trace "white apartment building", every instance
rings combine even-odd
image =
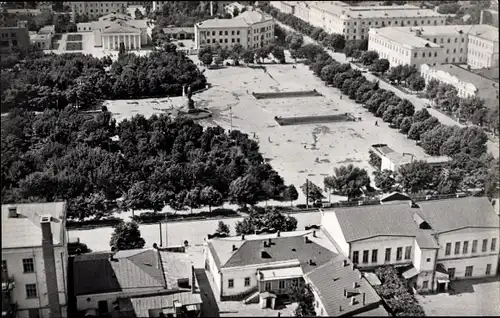
[[[2,298],[3,304],[2,309],[4,316],[23,318],[41,317],[46,318],[67,316],[67,262],[68,258],[67,245],[67,233],[65,229],[66,211],[66,204],[62,202],[54,202],[52,203],[37,203],[2,205]]]
[[[245,48],[257,48],[262,47],[274,42],[274,27],[275,23],[273,18],[267,15],[254,11],[246,11],[231,19],[214,19],[208,20],[195,24],[195,48],[198,49],[207,45],[215,46],[217,43],[222,47],[230,48],[236,44],[240,44]]]
[[[76,2],[70,2],[72,13],[73,20],[77,14],[80,16],[85,15],[91,20],[95,20],[100,17],[112,13],[119,13],[126,14],[127,12],[128,3],[125,1],[111,1],[107,2],[85,1],[80,1]]]
[[[152,11],[154,12],[161,9],[162,7],[167,1],[152,1],[152,9],[153,9]]]
[[[293,14],[298,17],[314,26],[319,27],[330,33],[343,34],[347,40],[352,40],[367,39],[369,30],[373,28],[378,28],[390,26],[407,26],[444,25],[447,16],[440,14],[435,11],[428,9],[422,9],[416,6],[407,5],[403,6],[351,6],[331,1],[314,1],[308,2],[298,1],[294,2],[288,1],[287,4],[277,3],[281,1],[271,1],[270,4],[280,10],[294,11]],[[303,13],[307,10],[308,14]]]
[[[498,29],[488,25],[445,25],[441,26],[397,27],[388,27],[380,29],[371,29],[369,33],[369,40],[368,49],[378,52],[381,57],[388,59],[392,66],[408,64],[420,68],[422,64],[435,65],[450,63],[468,64],[476,68],[491,67],[498,66],[498,33]]]
[[[468,278],[492,276],[496,275],[499,257],[499,217],[495,212],[491,203],[484,197],[469,197],[453,199],[424,201],[415,203],[408,197],[404,200],[398,192],[392,195],[395,200],[385,199],[383,204],[379,205],[337,208],[332,211],[322,211],[322,226],[337,244],[340,252],[347,256],[363,270],[387,264],[398,266],[412,266],[403,275],[414,289],[421,291],[446,291],[450,280]]]

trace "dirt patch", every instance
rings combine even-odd
[[[316,97],[323,96],[323,95],[315,90],[311,90],[309,91],[292,91],[284,92],[276,91],[278,92],[256,93],[252,93],[253,96],[257,99],[261,99],[282,98],[286,98],[307,97]]]

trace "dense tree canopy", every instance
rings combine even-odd
[[[255,232],[260,230],[267,229],[270,231],[295,231],[297,227],[297,221],[294,217],[286,216],[279,212],[275,210],[269,210],[264,213],[259,213],[255,211],[251,211],[242,221],[238,221],[235,226],[236,235],[247,234],[255,234]]]
[[[120,222],[114,229],[110,241],[110,246],[116,250],[120,250],[139,249],[144,247],[145,241],[142,237],[137,223],[133,222]]]

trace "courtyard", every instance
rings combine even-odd
[[[333,173],[334,168],[351,163],[369,171],[370,175],[374,169],[368,163],[369,155],[368,150],[372,144],[383,143],[387,144],[396,151],[411,153],[417,158],[422,158],[425,154],[422,148],[374,116],[361,106],[345,97],[341,100],[341,94],[339,90],[324,85],[305,65],[299,64],[294,68],[292,64],[264,64],[266,70],[246,67],[226,67],[218,69],[206,69],[205,74],[212,88],[193,95],[196,107],[208,108],[214,116],[199,123],[206,126],[218,125],[226,129],[238,129],[258,141],[263,155],[280,174],[287,184],[294,184],[298,189],[308,179],[322,187],[324,177]],[[118,121],[136,114],[142,114],[147,117],[164,112],[170,108],[184,106],[185,100],[181,97],[156,99],[107,101],[106,105]],[[273,117],[284,117],[344,114],[351,113],[356,117],[360,117],[361,121],[279,126]],[[324,96],[264,99],[256,100],[251,93],[300,91],[315,90]],[[305,203],[305,197],[300,190],[297,203]],[[197,56],[190,56],[197,65],[198,61]],[[379,121],[379,126],[375,126],[375,121]]]
[[[452,281],[451,286],[452,290],[448,293],[444,293],[432,295],[416,295],[417,299],[424,310],[427,316],[500,316],[500,278],[497,276],[492,278],[472,279],[457,281]]]

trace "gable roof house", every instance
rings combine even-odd
[[[488,199],[483,197],[469,197],[439,200],[432,200],[415,203],[403,195],[392,194],[382,199],[392,198],[391,204],[338,208],[322,212],[322,226],[339,247],[339,252],[348,257],[361,268],[366,270],[386,264],[398,266],[408,266],[408,270],[402,275],[410,281],[410,285],[417,290],[424,291],[447,290],[449,279],[495,275],[498,262],[499,218]],[[398,196],[401,201],[397,202]]]
[[[96,311],[100,314],[119,312],[128,316],[145,317],[156,317],[161,312],[174,313],[182,308],[190,310],[198,311],[201,300],[196,287],[197,283],[192,265],[185,254],[162,251],[154,249],[138,249],[113,252],[99,252],[79,255],[74,258],[74,293],[77,299],[77,307],[79,311]]]
[[[261,308],[269,307],[274,308],[274,301],[277,296],[289,295],[293,286],[302,286],[306,283],[310,284],[315,294],[317,313],[328,303],[326,299],[321,299],[322,295],[328,295],[330,287],[325,288],[317,279],[330,267],[324,267],[334,260],[340,263],[348,262],[343,256],[338,254],[335,246],[318,226],[317,229],[311,229],[303,231],[279,232],[272,234],[246,235],[230,237],[217,237],[206,240],[205,253],[205,267],[207,274],[213,278],[215,287],[214,293],[218,295],[221,300],[241,300],[245,303],[260,301]],[[355,278],[358,282],[361,278],[351,265],[344,270],[352,273],[344,276],[344,272],[340,273],[343,283],[352,285],[351,279]],[[380,299],[376,297],[370,299],[371,306],[367,310],[378,307]],[[323,315],[330,315],[331,310],[324,309]],[[357,309],[368,307],[364,304]]]

